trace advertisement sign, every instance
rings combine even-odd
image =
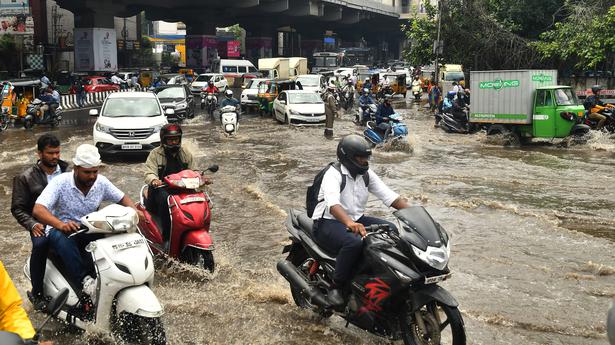
[[[116,32],[114,28],[106,29],[108,28],[93,28],[94,68],[95,71],[117,71],[117,57]]]
[[[94,71],[94,62],[93,39],[93,28],[74,28],[74,55],[75,71]]]
[[[74,32],[75,44],[75,69],[78,71],[117,71],[117,56],[116,33],[114,29],[102,28],[75,28]]]
[[[207,70],[218,57],[217,42],[215,36],[195,35],[186,35],[186,66],[192,68],[200,68]]]
[[[228,41],[227,44],[227,55],[229,58],[232,57],[240,57],[241,53],[241,42],[239,41],[233,40],[235,41]]]

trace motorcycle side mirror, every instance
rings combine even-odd
[[[89,111],[89,115],[92,116],[97,116],[99,115],[98,110],[99,109],[90,109]]]
[[[217,165],[212,165],[208,167],[207,170],[213,173],[217,172],[219,170],[219,166]]]
[[[32,340],[38,341],[39,336],[41,331],[49,320],[54,317],[60,312],[62,308],[66,303],[68,299],[69,295],[69,291],[67,288],[63,288],[63,289],[59,291],[57,295],[55,295],[49,303],[47,308],[49,315],[39,327],[36,331],[36,333]]]

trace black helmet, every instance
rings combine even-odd
[[[591,89],[593,94],[596,95],[598,95],[599,92],[603,90],[603,87],[600,85],[593,85]]]
[[[163,146],[164,150],[173,153],[178,151],[181,146],[182,130],[178,124],[173,123],[164,125],[160,131],[160,135],[161,145]],[[170,145],[167,143],[167,139],[176,137],[175,138],[179,137],[179,143],[175,145]]]
[[[347,168],[353,177],[366,173],[369,169],[369,165],[362,165],[357,162],[356,158],[357,156],[368,157],[372,155],[371,146],[363,137],[355,134],[345,136],[339,143],[337,149],[337,155],[339,162]]]
[[[213,86],[214,84],[215,83],[211,80],[209,80],[208,83],[209,86]]]

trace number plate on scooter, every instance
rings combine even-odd
[[[453,273],[448,273],[448,274],[436,276],[428,277],[425,278],[425,284],[434,284],[445,280],[449,278],[452,274]]]
[[[184,199],[179,203],[184,204],[186,204],[194,202],[202,202],[206,201],[206,199],[202,197],[189,197]]]
[[[143,244],[145,244],[145,240],[142,238],[138,239],[125,242],[112,245],[112,249],[116,250],[114,251],[119,251],[139,246]]]

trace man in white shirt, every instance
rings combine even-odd
[[[373,170],[369,170],[369,159],[371,155],[371,145],[362,137],[358,135],[348,135],[341,140],[337,149],[337,155],[340,165],[329,168],[323,177],[318,198],[319,202],[315,207],[312,218],[315,222],[314,227],[314,236],[319,245],[329,252],[336,255],[336,264],[334,278],[335,287],[327,296],[328,301],[334,306],[344,305],[344,300],[340,290],[352,277],[353,269],[360,257],[362,250],[362,239],[366,234],[365,226],[376,224],[389,224],[392,229],[396,229],[395,225],[387,221],[364,215],[369,193],[375,194],[385,205],[399,209],[409,207],[407,200],[401,197],[386,186]]]

